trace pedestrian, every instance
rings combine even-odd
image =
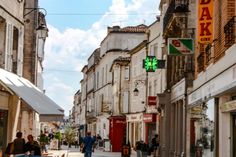
[[[48,135],[47,137],[45,133],[43,133],[42,129],[41,132],[39,140],[41,148],[42,151],[46,153],[47,153],[47,149],[46,145],[50,142],[49,141]]]
[[[50,142],[51,141],[52,141],[54,137],[54,133],[52,132],[50,132],[48,136]]]
[[[16,138],[13,142],[13,153],[15,157],[24,157],[25,155],[25,148],[24,150],[25,141],[23,137],[22,139],[22,132],[19,131],[18,133],[17,131]]]
[[[92,155],[93,143],[94,145],[95,140],[92,136],[91,138],[91,132],[87,132],[86,136],[83,140],[84,149],[83,147],[84,151],[84,157],[91,157]]]
[[[137,141],[135,145],[135,150],[137,153],[137,157],[142,157],[141,149],[143,141]]]
[[[32,135],[28,135],[28,137],[27,135],[28,141],[25,145],[25,150],[28,156],[39,157],[41,156],[41,151],[40,146],[37,141],[34,140]]]
[[[153,157],[156,157],[157,155],[159,144],[158,134],[155,134],[155,135],[151,142],[152,142],[151,148],[151,152],[153,152]]]

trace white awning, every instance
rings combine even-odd
[[[64,114],[64,110],[58,105],[48,97],[38,88],[28,80],[15,74],[9,72],[0,68],[0,84],[1,84],[10,90],[21,98],[35,111],[42,117],[46,116],[46,117],[50,116],[55,116],[55,120],[56,118],[58,121],[58,117],[62,117],[63,119]]]

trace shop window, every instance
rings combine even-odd
[[[215,129],[214,110],[214,99],[212,99],[207,102],[202,104],[195,107],[191,110],[190,131],[190,147],[191,157],[210,157],[214,156],[215,147],[214,144],[215,132],[214,127]]]

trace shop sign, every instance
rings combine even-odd
[[[198,7],[198,43],[212,43],[213,39],[213,0],[199,0]]]
[[[152,106],[150,105],[156,105],[157,103],[156,97],[157,98],[156,96],[148,96],[148,105]]]
[[[127,115],[127,121],[132,122],[138,121],[142,121],[142,114],[134,114],[132,115]]]
[[[147,123],[148,122],[155,122],[156,120],[156,114],[144,114],[143,119],[143,121]]]
[[[178,100],[182,97],[180,96],[184,96],[185,92],[185,87],[186,85],[185,81],[186,83],[185,79],[183,79],[171,88],[171,101],[173,102]]]
[[[191,93],[188,97],[188,103],[189,105],[197,103],[199,101],[204,101],[212,97],[230,89],[236,87],[236,79],[234,76],[234,71],[236,66],[233,67],[225,71],[216,77],[199,88],[195,91]]]
[[[193,54],[194,50],[193,45],[193,39],[185,38],[169,38],[168,41],[168,55],[184,55]]]
[[[231,101],[224,104],[220,105],[220,108],[222,112],[229,112],[235,110],[236,110],[236,99],[235,101]]]

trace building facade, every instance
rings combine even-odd
[[[187,136],[186,132],[187,128],[186,119],[187,97],[187,90],[192,86],[192,82],[194,74],[194,69],[193,44],[190,52],[189,49],[183,53],[170,53],[171,51],[170,46],[174,45],[179,47],[179,43],[177,46],[173,40],[178,42],[184,39],[188,39],[192,40],[195,39],[196,17],[196,1],[188,0],[181,1],[175,0],[162,0],[160,3],[161,15],[161,19],[163,26],[163,39],[164,37],[163,53],[167,55],[166,62],[167,60],[167,87],[163,94],[159,95],[162,97],[164,93],[163,104],[159,104],[160,106],[160,110],[162,115],[160,119],[160,156],[172,157],[189,156],[186,153],[186,144]]]
[[[147,27],[144,25],[138,25],[140,26],[128,27],[121,28],[118,26],[108,27],[108,31],[107,35],[101,43],[100,54],[100,60],[95,69],[96,77],[95,105],[97,109],[98,116],[97,117],[97,131],[103,138],[108,139],[110,130],[109,126],[109,122],[108,118],[114,113],[114,107],[112,103],[114,102],[112,95],[112,81],[112,74],[109,70],[114,60],[119,57],[128,57],[127,52],[133,48],[138,44],[145,39],[145,32]]]
[[[223,156],[228,157],[236,156],[236,152],[235,119],[235,62],[236,64],[235,57],[235,33],[235,1],[222,1],[218,0],[213,2],[209,0],[206,4],[204,1],[199,1],[197,6],[199,11],[197,24],[198,28],[196,42],[195,65],[196,70],[195,73],[195,79],[193,83],[193,90],[189,93],[188,100],[189,109],[188,112],[188,121],[189,125],[188,132],[190,135],[187,145],[190,156],[194,156],[197,152],[191,147],[199,143],[203,144],[204,153],[203,154],[204,157],[212,156],[217,157]],[[207,21],[209,23],[207,29],[200,27],[201,25],[205,25]],[[208,11],[207,17],[200,13]]]

